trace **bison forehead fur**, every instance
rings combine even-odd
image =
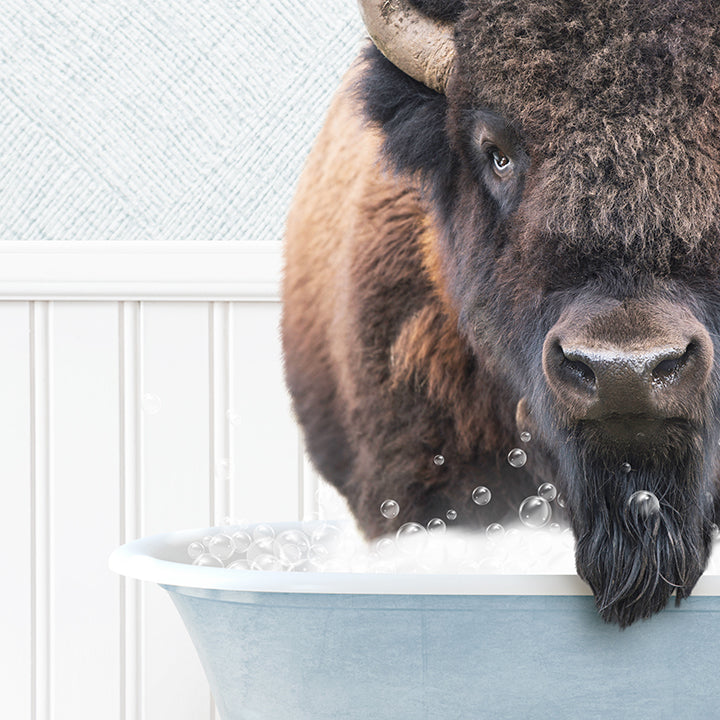
[[[528,213],[536,233],[546,233],[568,243],[617,248],[633,245],[632,253],[644,252],[671,262],[673,240],[691,249],[717,232],[718,188],[720,84],[720,48],[717,5],[646,1],[589,3],[508,1],[473,2],[457,28],[458,62],[457,82],[451,93],[451,104],[458,109],[474,105],[495,109],[520,127],[537,168],[533,181],[538,199]]]
[[[517,505],[542,482],[553,481],[567,498],[567,516],[577,537],[577,571],[590,585],[603,618],[625,625],[660,610],[674,591],[679,599],[688,595],[707,563],[715,515],[720,427],[720,234],[720,9],[709,3],[470,0],[464,3],[415,0],[412,4],[454,26],[455,58],[443,95],[407,75],[369,45],[344,79],[303,173],[287,225],[282,326],[287,381],[315,466],[345,497],[369,538],[456,510],[459,522],[480,526],[517,515]],[[627,511],[628,497],[642,489],[658,496],[661,511],[649,519]],[[512,469],[505,458],[523,430],[533,431],[527,466]],[[472,489],[480,483],[492,488],[493,502],[481,508],[472,503]],[[378,506],[389,497],[402,507],[396,519],[383,518]]]

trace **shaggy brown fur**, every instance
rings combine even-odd
[[[502,481],[506,474],[505,449],[515,442],[511,429],[514,402],[498,407],[493,381],[457,330],[457,314],[449,303],[432,222],[411,178],[398,181],[379,160],[379,136],[364,124],[352,91],[359,67],[350,72],[336,98],[301,181],[288,221],[284,294],[283,334],[288,382],[315,461],[322,473],[342,490],[370,536],[382,534],[408,520],[426,521],[452,508],[479,523],[486,515],[470,501],[472,488],[484,482],[496,492],[497,506],[509,511],[532,486],[503,493]],[[396,520],[385,520],[377,509],[389,497],[398,501],[402,511]],[[432,461],[438,453],[453,459],[445,467]],[[494,420],[498,413],[506,418],[505,429]]]

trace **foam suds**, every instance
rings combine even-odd
[[[558,528],[537,530],[520,527],[504,528],[495,522],[485,533],[456,529],[444,529],[437,522],[428,529],[418,523],[406,523],[393,535],[366,543],[351,526],[342,527],[331,523],[315,522],[276,532],[267,524],[238,527],[218,527],[217,532],[194,541],[188,546],[188,562],[198,565],[260,571],[264,570],[306,572],[476,574],[521,574],[574,573],[574,539],[570,530]]]

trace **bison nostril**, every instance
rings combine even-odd
[[[655,384],[663,384],[674,381],[682,368],[696,351],[695,345],[692,341],[688,345],[685,351],[682,355],[677,355],[665,358],[656,364],[652,371],[652,382]]]
[[[579,355],[571,351],[565,351],[558,342],[555,351],[559,361],[559,370],[567,379],[579,384],[587,389],[594,390],[596,383],[596,378],[595,374],[588,363],[580,359]]]
[[[594,387],[596,382],[595,375],[590,367],[586,364],[580,361],[564,358],[563,365],[566,371],[574,374],[577,378],[579,380],[590,387]]]

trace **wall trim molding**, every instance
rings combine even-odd
[[[92,241],[0,241],[0,300],[106,300],[111,301],[132,300],[279,301],[282,260],[282,242],[240,241],[236,242]]]

